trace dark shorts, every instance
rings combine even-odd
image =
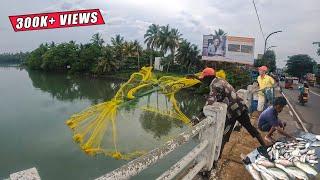
[[[264,132],[269,132],[272,127],[273,126],[267,123],[266,124],[259,126],[259,129]]]
[[[251,124],[250,119],[248,112],[249,111],[246,111],[242,112],[241,116],[234,118],[228,119],[230,118],[226,118],[225,127],[224,131],[223,140],[224,142],[228,142],[232,132],[235,124],[237,120],[248,132],[249,132],[252,137],[258,137],[259,135],[259,133],[257,129]]]

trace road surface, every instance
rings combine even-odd
[[[310,133],[319,134],[320,134],[320,89],[318,88],[311,88],[311,91],[309,95],[309,100],[303,107],[298,101],[298,96],[299,92],[297,88],[295,86],[293,90],[284,89],[283,87],[283,91],[286,96],[289,100],[295,110],[300,117],[303,122],[303,123]]]

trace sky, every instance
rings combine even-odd
[[[37,47],[42,43],[53,41],[59,43],[74,40],[79,43],[84,43],[88,42],[93,34],[98,32],[102,34],[104,39],[107,43],[117,34],[124,36],[126,40],[137,40],[143,43],[143,36],[147,29],[152,23],[162,25],[169,24],[171,27],[178,28],[183,35],[182,37],[202,48],[202,34],[211,34],[219,28],[223,29],[228,35],[237,36],[251,37],[255,38],[255,57],[259,54],[263,53],[264,43],[264,39],[260,30],[252,0],[145,0],[67,0],[54,1],[44,0],[30,0],[26,1],[16,0],[2,0],[0,8],[0,53],[8,52],[31,51]],[[284,67],[288,57],[297,54],[308,54],[320,64],[320,57],[316,53],[317,46],[311,43],[315,41],[320,41],[320,0],[255,0],[257,8],[262,24],[262,28],[265,36],[274,31],[281,30],[284,32],[272,35],[268,41],[268,46],[278,46],[273,49],[276,54],[278,67]],[[11,26],[8,16],[13,15],[48,12],[83,9],[92,9],[97,7],[102,13],[106,24],[97,26],[57,29],[23,32],[14,32]]]

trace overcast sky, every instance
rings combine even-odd
[[[58,1],[38,0],[29,0],[25,1],[17,0],[2,0],[0,8],[0,53],[7,52],[30,51],[37,47],[40,43],[53,41],[58,42],[62,42],[73,40],[79,43],[83,43],[88,42],[93,33],[101,32],[106,42],[110,42],[110,38],[119,33],[128,40],[132,40],[136,39],[143,42],[143,36],[148,26],[153,23],[161,25],[168,24],[173,27],[178,28],[185,38],[201,47],[202,35],[213,33],[216,29],[221,28],[226,31],[229,35],[251,37],[255,38],[256,42],[255,50],[255,54],[262,53],[264,45],[264,40],[260,31],[252,0],[135,0],[62,0]],[[271,45],[277,46],[275,50],[277,58],[277,65],[281,67],[284,66],[288,56],[301,53],[310,55],[320,64],[320,57],[316,55],[316,46],[311,44],[314,41],[320,41],[320,0],[255,0],[262,24],[263,30],[265,34],[278,30],[282,30],[284,32],[272,36],[268,42]],[[32,13],[84,9],[90,8],[97,8],[102,11],[106,24],[98,26],[69,28],[26,32],[14,32],[11,26],[8,16]]]

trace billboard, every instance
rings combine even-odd
[[[205,56],[211,57],[216,56],[225,56],[226,51],[226,36],[220,36],[208,35],[204,35],[203,38],[203,51],[202,55]]]
[[[230,62],[253,65],[254,61],[254,50],[255,40],[256,39],[247,37],[227,36],[203,35],[203,39],[202,60],[209,61],[221,61]]]

